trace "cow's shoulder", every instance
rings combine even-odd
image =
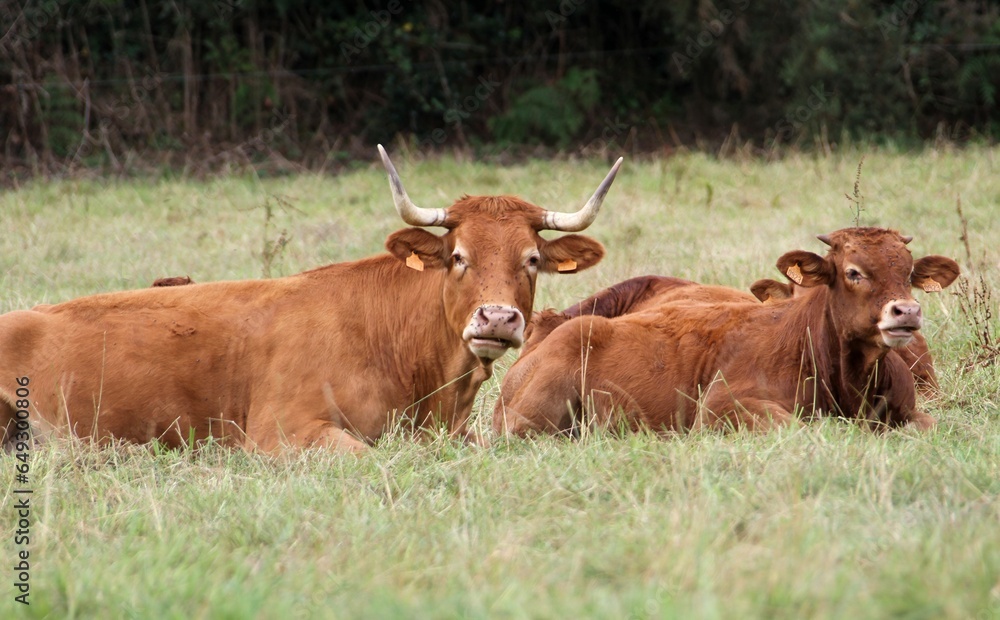
[[[29,310],[19,310],[0,315],[0,355],[13,360],[19,355],[25,355],[31,351],[40,337],[44,335],[46,329],[51,326],[53,319],[49,316],[46,307],[40,311],[35,309]]]

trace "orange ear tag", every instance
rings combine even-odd
[[[557,268],[558,272],[567,272],[576,270],[577,266],[577,262],[571,259],[567,259],[558,263]]]
[[[787,277],[797,284],[801,284],[803,280],[800,268],[797,264],[792,264],[786,271]]]
[[[918,285],[926,292],[939,292],[943,290],[943,287],[936,281],[931,278],[924,278]]]
[[[424,265],[421,259],[413,252],[407,257],[405,262],[406,266],[417,271],[424,271]]]

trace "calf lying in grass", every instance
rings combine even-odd
[[[672,278],[649,280],[628,291],[622,288],[612,295],[598,295],[569,310],[579,315],[561,323],[550,313],[539,316],[524,355],[508,370],[494,414],[494,430],[507,433],[568,432],[579,422],[672,431],[706,427],[762,429],[795,422],[798,416],[832,415],[860,419],[877,428],[906,425],[929,429],[936,421],[916,409],[914,376],[897,351],[910,344],[921,325],[921,309],[910,293],[911,285],[936,292],[951,284],[960,272],[954,260],[934,255],[914,261],[906,245],[911,240],[891,230],[854,227],[819,237],[830,246],[826,258],[806,251],[788,252],[778,260],[778,269],[805,290],[802,294],[763,305],[742,291],[700,285]],[[587,303],[611,315],[627,307],[635,310],[612,318],[587,313]]]

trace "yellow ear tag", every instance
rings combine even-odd
[[[943,287],[936,281],[931,278],[924,278],[918,285],[926,292],[939,292],[943,290]]]
[[[577,262],[571,259],[566,260],[562,261],[557,264],[557,270],[560,272],[565,272],[572,271],[576,270],[577,266]]]
[[[786,271],[787,277],[797,284],[801,284],[803,280],[800,268],[797,264],[792,264]]]
[[[411,254],[407,258],[405,262],[407,267],[419,271],[424,271],[424,265],[421,259],[415,253],[411,252]]]

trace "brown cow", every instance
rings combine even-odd
[[[545,240],[539,230],[580,231],[591,224],[620,166],[619,159],[585,207],[576,213],[553,213],[513,196],[465,196],[446,209],[422,209],[411,202],[385,150],[378,146],[401,219],[414,226],[442,226],[448,230],[441,237],[421,228],[407,228],[388,235],[388,253],[273,280],[204,283],[93,295],[38,310],[12,312],[0,317],[0,426],[6,440],[20,439],[24,414],[41,428],[66,427],[78,435],[143,442],[156,439],[173,446],[211,436],[267,452],[287,445],[361,449],[399,422],[413,429],[445,428],[455,437],[465,437],[467,419],[480,384],[491,375],[494,360],[522,343],[525,319],[531,315],[537,272],[572,273],[595,265],[605,254],[601,243],[579,234]]]
[[[494,430],[516,434],[570,431],[586,411],[593,417],[582,422],[669,431],[705,427],[758,429],[793,422],[800,410],[808,417],[823,414],[863,418],[876,427],[910,424],[925,428],[935,424],[931,417],[916,410],[913,376],[900,357],[886,353],[908,344],[921,323],[920,307],[909,291],[911,284],[932,292],[950,285],[959,273],[955,261],[934,255],[914,261],[906,245],[911,239],[886,229],[854,228],[819,237],[831,247],[825,258],[805,251],[788,252],[778,260],[778,268],[808,290],[807,294],[765,305],[755,300],[693,301],[687,299],[699,285],[675,285],[673,301],[661,301],[646,310],[612,319],[584,314],[557,327],[507,372],[494,413]]]
[[[904,363],[909,367],[914,376],[916,389],[925,397],[932,397],[938,394],[940,387],[937,379],[933,361],[926,339],[920,331],[913,333],[913,340],[908,344],[890,351],[888,355],[899,355]],[[782,283],[772,279],[762,279],[753,283],[750,288],[754,296],[762,302],[766,303],[804,294],[808,289],[796,286],[792,282]],[[526,348],[528,344],[526,335]]]
[[[735,289],[719,286],[699,285],[691,281],[672,277],[651,275],[631,278],[601,291],[561,312],[549,308],[534,313],[525,330],[525,342],[521,355],[526,356],[552,331],[564,322],[581,315],[595,315],[612,318],[642,311],[672,301],[730,302],[758,300],[767,303],[803,294],[808,289],[770,279],[762,279],[753,283],[750,288],[752,295]],[[932,357],[925,339],[919,331],[913,334],[913,340],[906,346],[888,351],[890,356],[900,356],[913,373],[917,388],[925,397],[935,396],[939,389]]]

